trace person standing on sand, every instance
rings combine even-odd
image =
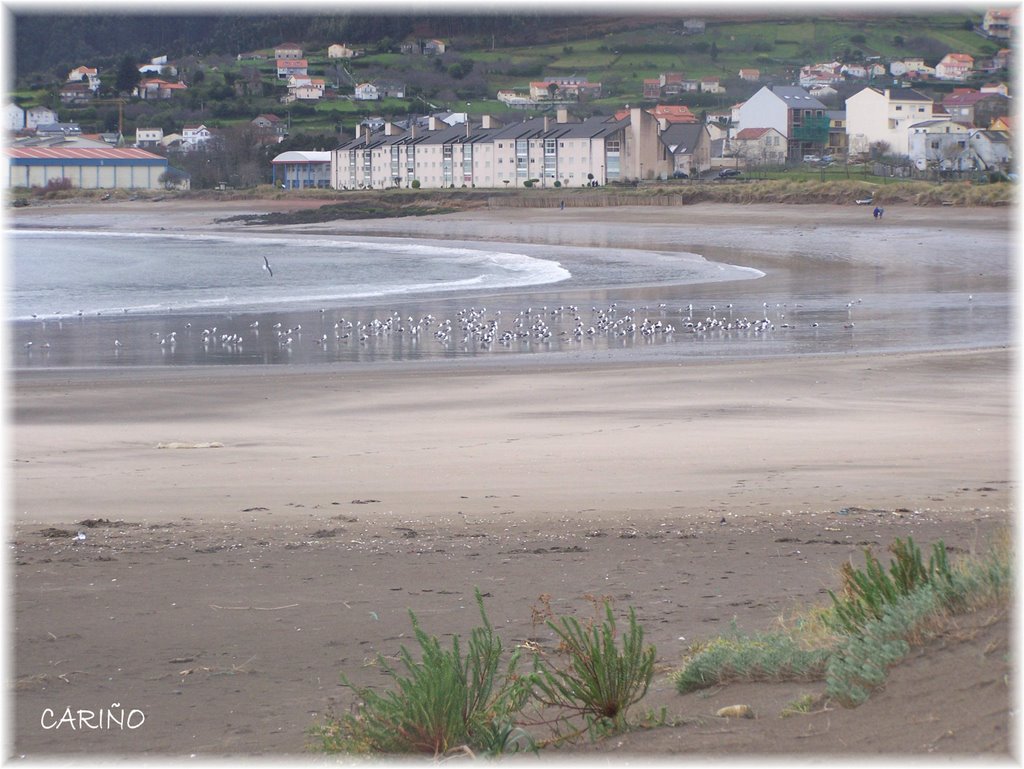
[[[876,206],[873,211],[873,216],[876,220],[880,218],[881,214],[881,210],[880,208]]]

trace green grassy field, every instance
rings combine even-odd
[[[790,83],[795,69],[803,64],[864,56],[894,57],[922,55],[914,46],[927,46],[934,58],[936,50],[965,52],[979,58],[993,54],[1001,45],[985,39],[966,27],[965,22],[979,22],[981,13],[953,13],[854,17],[848,9],[844,17],[790,14],[773,20],[710,19],[705,35],[680,35],[681,19],[651,18],[650,24],[606,31],[577,29],[569,19],[559,40],[542,45],[491,49],[489,45],[474,49],[454,46],[444,62],[465,58],[474,61],[474,77],[484,76],[488,102],[473,97],[471,112],[507,113],[508,107],[493,100],[498,89],[526,90],[530,81],[550,76],[579,76],[604,85],[604,95],[594,105],[606,113],[624,104],[641,102],[643,80],[668,72],[681,72],[689,79],[712,75],[735,80],[740,67],[760,68],[763,79]],[[440,93],[457,91],[461,81],[453,80],[446,90],[422,93],[423,99],[387,100],[375,103],[334,100],[317,103],[314,115],[300,115],[296,123],[308,131],[320,126],[331,129],[340,118],[349,127],[358,116],[372,113],[395,114],[426,110],[426,101],[452,109],[464,109],[465,96],[448,105]],[[345,62],[326,58],[322,50],[307,51],[311,75],[333,82],[339,76],[347,90],[346,78],[335,69],[342,65],[357,82],[377,75],[383,70],[399,81],[407,70],[434,66],[433,60],[393,53],[373,53]],[[190,94],[204,92],[206,108],[203,119],[215,127],[222,121],[209,107],[220,97],[208,95],[215,86],[225,90],[225,75],[236,77],[255,66],[271,96],[249,98],[248,105],[257,111],[282,111],[277,99],[283,90],[272,60],[222,63],[218,71],[205,67],[203,83],[194,83]],[[52,91],[44,89],[12,93],[24,106],[53,103]],[[745,92],[722,95],[715,109],[745,97]],[[237,110],[223,109],[219,111],[233,119]]]

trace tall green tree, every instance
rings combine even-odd
[[[127,94],[131,93],[141,80],[141,75],[133,58],[128,55],[124,55],[118,65],[115,83],[116,91],[120,94]]]

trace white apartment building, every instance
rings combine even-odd
[[[406,132],[389,123],[379,133],[364,132],[332,152],[332,187],[339,189],[412,187],[415,180],[423,188],[461,187],[504,188],[525,186],[526,181],[541,188],[576,187],[645,178],[665,178],[672,173],[672,158],[659,138],[659,121],[637,107],[622,119],[598,117],[570,123],[565,110],[559,110],[557,119],[537,118],[499,127],[486,115],[479,124],[447,125],[432,117],[427,131],[412,128]]]
[[[931,99],[913,88],[887,88],[882,90],[868,86],[846,100],[846,130],[850,155],[868,152],[872,143],[883,142],[889,145],[891,154],[908,155],[908,128],[914,124],[933,119],[933,103]]]
[[[25,125],[25,111],[19,106],[12,102],[5,105],[4,109],[5,115],[4,128],[9,131],[20,131],[24,129]]]
[[[49,125],[58,122],[58,113],[50,108],[40,105],[28,109],[25,114],[25,128],[32,129],[36,129],[41,125]]]

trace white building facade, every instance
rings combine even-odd
[[[933,103],[930,98],[911,88],[889,88],[882,90],[869,87],[863,89],[846,100],[846,130],[850,155],[868,152],[872,144],[883,142],[887,144],[893,154],[905,155],[909,152],[908,130],[911,125],[933,119]]]
[[[596,117],[580,122],[569,122],[563,110],[556,119],[537,118],[507,126],[498,126],[485,117],[479,125],[463,124],[449,127],[435,120],[430,130],[402,132],[389,123],[377,134],[364,132],[332,153],[332,186],[338,189],[357,189],[420,186],[424,188],[465,187],[502,188],[532,186],[545,188],[576,187],[642,178],[668,177],[672,169],[672,159],[658,137],[658,121],[637,107],[624,119]]]

